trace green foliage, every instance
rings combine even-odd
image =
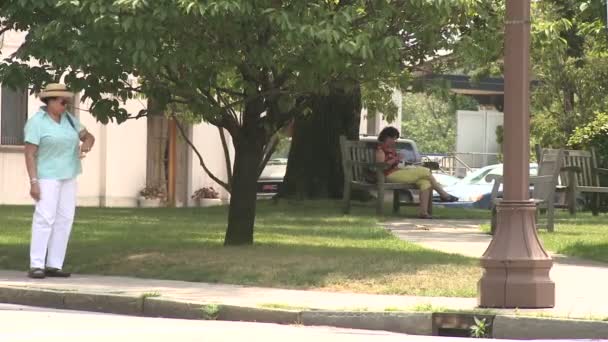
[[[496,141],[501,147],[504,141],[504,126],[502,125],[498,125],[500,126],[497,126],[495,131],[496,137]]]
[[[343,90],[356,83],[369,90],[368,105],[373,110],[385,109],[389,116],[395,108],[383,108],[381,103],[406,84],[412,69],[440,50],[451,46],[471,24],[470,20],[482,0],[412,0],[390,1],[340,0],[330,1],[246,0],[20,0],[0,2],[0,30],[10,29],[28,32],[25,42],[15,54],[0,62],[0,82],[15,86],[32,85],[34,92],[50,81],[64,80],[73,90],[82,92],[81,100],[91,100],[90,112],[102,123],[121,122],[146,115],[146,111],[128,113],[123,106],[125,101],[143,96],[154,101],[159,109],[178,103],[190,122],[204,121],[225,129],[231,134],[235,149],[234,184],[248,184],[247,189],[254,189],[252,173],[239,171],[239,167],[250,170],[261,165],[264,149],[274,134],[307,108],[313,95],[324,94],[338,82]],[[227,244],[251,243],[253,238],[254,210],[241,210],[245,215],[231,211],[228,231],[243,231],[247,238],[239,240],[236,234],[227,234]],[[233,188],[231,202],[246,201],[239,208],[255,209],[254,196],[245,196],[246,191]],[[27,64],[33,60],[39,61],[39,67]]]
[[[608,114],[604,112],[605,113],[597,113],[595,119],[585,126],[578,127],[568,141],[568,145],[577,149],[586,149],[595,148],[597,154],[605,166],[608,161]]]
[[[498,157],[498,159],[501,163],[503,160],[503,154],[504,134],[504,126],[502,125],[498,125],[500,126],[497,126],[495,131],[497,144],[500,146],[500,151]]]
[[[584,125],[593,120],[596,111],[606,112],[608,104],[600,94],[604,94],[608,88],[608,73],[607,42],[605,30],[605,1],[597,0],[542,0],[532,2],[532,55],[533,77],[537,82],[532,92],[532,137],[535,143],[539,143],[543,146],[564,147],[576,127]],[[483,29],[466,37],[455,51],[460,58],[459,66],[466,72],[475,76],[492,74],[499,75],[503,74],[504,19],[505,11],[504,1],[486,1],[485,15],[477,20],[478,26]]]
[[[503,63],[504,29],[505,1],[501,0],[485,0],[479,6],[472,22],[471,28],[454,49],[454,60],[456,60],[455,66],[461,68],[463,72],[472,76],[476,79],[486,76],[502,76],[503,72]]]
[[[420,151],[431,153],[445,153],[454,151],[456,136],[456,110],[478,110],[478,104],[473,98],[451,93],[443,87],[436,87],[428,90],[426,93],[409,93],[404,96],[403,103],[403,109],[402,136],[415,140]]]
[[[533,95],[532,101],[533,107],[532,132],[537,142],[544,146],[564,147],[576,127],[589,123],[595,116],[595,112],[608,110],[608,103],[597,94],[604,94],[608,89],[608,61],[606,57],[606,39],[602,15],[606,11],[600,1],[594,0],[581,1],[569,0],[546,0],[537,3],[534,9],[534,14],[537,19],[533,28],[533,58],[535,75],[540,82]]]
[[[272,158],[282,158],[286,159],[288,158],[291,145],[291,138],[281,136],[276,148],[272,156]]]
[[[476,317],[474,317],[475,325],[474,325],[470,328],[471,332],[471,337],[478,338],[489,338],[490,336],[490,329],[491,325],[489,324],[485,318],[484,319],[480,319]]]
[[[596,112],[608,112],[608,104],[602,96],[597,96],[608,92],[608,60],[604,57],[586,57],[579,59],[569,58],[567,62],[555,64],[543,69],[545,80],[536,90],[533,97],[535,111],[532,121],[532,131],[539,143],[545,146],[552,146],[561,147],[565,146],[570,136],[578,126],[582,126],[594,120]]]
[[[131,114],[121,109],[121,103],[141,93],[155,99],[161,107],[170,102],[184,103],[190,111],[219,126],[238,124],[237,112],[242,112],[246,104],[259,104],[256,115],[271,109],[267,122],[270,130],[275,130],[284,123],[284,118],[274,117],[287,113],[296,106],[299,97],[306,94],[327,92],[330,79],[370,80],[373,91],[392,91],[404,81],[402,63],[417,63],[424,59],[429,51],[443,48],[447,43],[443,36],[459,33],[456,24],[464,25],[476,2],[472,0],[381,2],[371,4],[365,1],[281,1],[261,0],[256,2],[232,0],[199,1],[191,0],[122,0],[102,2],[97,0],[72,0],[50,1],[24,0],[16,2],[4,2],[0,8],[3,14],[0,26],[28,31],[27,41],[14,57],[9,58],[0,65],[0,78],[4,83],[19,84],[32,83],[37,90],[46,82],[63,78],[74,90],[84,90],[82,98],[92,100],[92,113],[102,122],[127,120]],[[31,67],[21,62],[36,58],[41,62],[41,67]]]
[[[214,304],[206,304],[201,307],[201,318],[205,320],[216,320],[219,316],[220,311],[220,307],[218,305]]]

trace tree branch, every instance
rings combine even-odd
[[[198,150],[194,145],[187,135],[182,125],[173,113],[171,116],[175,121],[178,128],[182,136],[188,145],[190,146],[197,156],[200,164],[204,170],[210,178],[229,192],[231,192],[231,184],[222,181],[209,170],[206,165],[204,161],[202,156]]]
[[[207,97],[211,97],[210,101],[214,101],[217,107],[218,106],[220,110],[224,115],[228,115],[236,122],[238,122],[238,120],[236,112],[233,107],[228,105],[227,102],[221,94],[220,92],[220,88],[216,88],[216,93],[218,98],[217,101],[212,96],[209,90],[208,94],[207,92]]]
[[[168,68],[164,68],[166,72],[161,75],[169,81],[173,83],[177,88],[173,93],[183,99],[177,99],[173,98],[170,102],[180,103],[184,104],[197,103],[201,101],[200,98],[204,98],[219,110],[222,118],[205,118],[208,122],[217,127],[226,128],[231,134],[236,132],[238,125],[235,117],[230,120],[230,113],[212,96],[210,92],[199,88],[193,88],[181,81],[179,77]]]
[[[0,29],[0,36],[4,33],[10,30],[12,28],[8,26],[6,27],[2,27],[4,28]]]
[[[215,87],[216,89],[229,95],[242,97],[246,96],[246,94],[241,92],[239,92],[229,89],[221,87]]]
[[[136,120],[145,117],[149,116],[148,115],[148,111],[147,109],[145,110],[140,110],[136,116],[130,116],[125,120]]]
[[[264,156],[259,167],[258,172],[258,178],[259,178],[274,152],[275,152],[279,142],[280,142],[278,130],[272,137],[271,139],[266,146],[264,152]]]
[[[143,94],[142,88],[141,86],[137,87],[133,87],[130,83],[126,82],[123,81],[122,84],[124,89],[127,90],[138,93]]]
[[[222,128],[218,127],[219,135],[220,133],[220,138],[222,145],[224,153],[226,166],[228,182],[230,184],[232,184],[232,177],[233,179],[232,170],[232,163],[229,151],[227,142],[224,131]]]

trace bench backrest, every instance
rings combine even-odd
[[[370,171],[370,165],[375,163],[375,150],[368,142],[356,141],[351,141],[341,135],[340,140],[341,154],[344,173],[345,181],[365,182],[366,178]]]
[[[569,150],[565,151],[563,167],[577,167],[582,171],[574,173],[579,186],[590,186],[594,187],[600,185],[599,178],[595,170],[598,166],[594,148],[590,151],[578,150]],[[561,178],[565,185],[568,185],[568,177],[566,172],[562,172]]]
[[[537,176],[550,176],[553,181],[551,182],[541,182],[534,185],[533,189],[532,198],[537,199],[542,199],[548,201],[554,196],[555,188],[557,185],[564,159],[565,154],[563,149],[544,149],[540,152]]]
[[[554,196],[565,154],[564,150],[560,149],[543,149],[538,151],[538,170],[535,179],[537,180],[531,179],[531,185],[533,185],[532,196],[533,199],[542,200],[545,202],[541,205],[546,205],[549,201],[553,201]],[[491,201],[493,202],[498,197],[499,189],[503,181],[502,176],[491,175],[486,177],[486,180],[494,180],[494,183],[491,194]]]

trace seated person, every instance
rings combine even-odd
[[[378,144],[376,154],[376,162],[385,163],[389,166],[384,172],[388,182],[395,183],[399,183],[416,184],[419,189],[420,204],[418,214],[419,218],[429,219],[433,217],[428,213],[428,209],[431,199],[433,189],[439,193],[442,202],[457,202],[458,198],[447,193],[435,179],[429,169],[421,166],[410,165],[400,168],[399,166],[401,159],[395,147],[396,142],[400,135],[397,129],[389,126],[383,129],[378,136]]]

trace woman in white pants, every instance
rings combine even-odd
[[[81,158],[91,150],[95,139],[80,123],[78,119],[66,111],[66,105],[75,97],[63,84],[50,84],[38,95],[44,104],[36,114],[30,118],[25,127],[25,157],[31,185],[30,195],[36,202],[33,218],[30,251],[30,269],[28,273],[30,278],[59,277],[69,277],[70,273],[63,271],[63,265],[76,207],[76,178],[81,172]]]

